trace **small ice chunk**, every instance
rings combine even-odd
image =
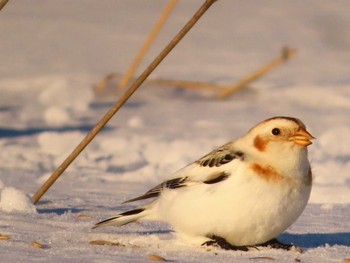
[[[7,187],[2,190],[1,194],[0,205],[0,210],[1,210],[5,212],[11,212],[15,211],[25,213],[36,213],[36,210],[29,196],[26,195],[22,192],[12,187]]]

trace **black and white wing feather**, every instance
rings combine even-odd
[[[138,197],[128,200],[123,203],[126,203],[141,200],[159,196],[160,192],[164,189],[166,188],[169,189],[174,189],[182,187],[187,186],[186,179],[187,181],[187,177],[178,177],[180,178],[176,178],[165,181],[162,183],[154,187],[148,191],[144,194]]]
[[[231,175],[231,172],[228,170],[218,168],[229,163],[236,159],[243,160],[244,156],[243,152],[239,151],[234,151],[230,149],[229,145],[225,145],[206,155],[190,165],[182,169],[175,173],[171,179],[167,180],[151,189],[144,194],[135,198],[128,200],[123,203],[125,203],[151,198],[158,197],[164,189],[174,189],[196,185],[201,184],[215,184],[225,180]]]
[[[244,156],[243,152],[239,151],[233,151],[228,149],[226,145],[223,146],[213,151],[196,161],[197,164],[204,167],[219,167],[230,162],[235,159],[239,158],[243,160]]]

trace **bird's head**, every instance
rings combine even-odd
[[[315,138],[306,130],[305,125],[299,119],[288,117],[275,117],[266,120],[260,123],[254,127],[244,136],[244,140],[248,140],[250,145],[253,145],[254,149],[261,153],[265,152],[267,153],[273,154],[278,157],[278,155],[288,154],[293,153],[290,151],[305,151],[307,146],[313,143],[310,141]]]

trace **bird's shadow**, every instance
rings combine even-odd
[[[84,210],[80,209],[68,208],[51,208],[53,209],[48,208],[45,208],[41,209],[37,209],[37,212],[40,214],[53,214],[62,215],[66,213],[71,213],[75,214],[80,212]]]
[[[338,245],[345,246],[350,246],[350,232],[338,232],[334,233],[313,233],[299,234],[285,233],[281,235],[278,239],[284,243],[292,243],[297,246],[304,248],[315,248],[325,246],[327,245],[332,246]]]
[[[158,235],[166,235],[170,234],[175,233],[173,230],[167,229],[160,229],[162,230],[158,230],[140,231],[122,231],[123,234],[131,234],[136,235],[134,234],[141,236]]]

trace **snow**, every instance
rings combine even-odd
[[[12,212],[31,213],[36,213],[36,209],[32,202],[30,197],[22,192],[12,187],[6,187],[2,189],[1,193],[0,206],[0,210],[6,212]]]
[[[147,262],[149,254],[156,254],[172,262],[266,262],[270,256],[277,262],[341,262],[350,257],[350,121],[350,78],[349,74],[350,52],[350,5],[347,0],[331,1],[286,1],[274,0],[269,2],[221,0],[216,2],[199,22],[153,73],[151,77],[213,82],[223,84],[233,83],[278,55],[282,45],[298,48],[298,54],[288,62],[227,100],[221,101],[214,98],[213,94],[172,88],[147,82],[141,87],[34,207],[29,199],[61,163],[122,93],[115,92],[101,98],[94,97],[93,85],[111,71],[124,72],[167,2],[159,0],[145,1],[68,1],[53,1],[41,1],[38,6],[26,1],[9,1],[0,14],[0,47],[1,51],[0,76],[0,192],[0,234],[10,236],[9,240],[1,240],[1,262]],[[309,152],[314,174],[313,188],[309,204],[303,214],[279,239],[304,247],[305,253],[279,251],[263,249],[246,253],[192,247],[179,243],[168,225],[157,222],[143,222],[118,228],[90,229],[98,221],[135,206],[121,203],[142,193],[166,178],[173,172],[202,156],[214,148],[243,134],[259,121],[279,114],[301,118],[316,139]],[[179,1],[173,13],[141,65],[138,74],[146,66],[197,9],[202,1]],[[88,244],[94,240],[117,241],[126,246],[98,246]],[[35,248],[30,244],[34,241],[44,244],[44,249]]]
[[[39,101],[44,105],[48,106],[57,105],[63,109],[72,109],[78,111],[85,111],[88,107],[93,95],[92,89],[81,93],[79,89],[71,88],[75,84],[73,79],[68,82],[65,78],[59,77],[51,77],[40,81],[39,85],[50,87],[46,89],[43,89],[39,96]],[[50,110],[51,106],[47,109]],[[54,116],[55,119],[58,116]]]
[[[67,111],[66,112],[63,108],[52,106],[54,107],[49,107],[44,113],[44,118],[46,123],[50,126],[58,127],[64,125],[65,125],[65,123],[69,122],[69,115]]]

